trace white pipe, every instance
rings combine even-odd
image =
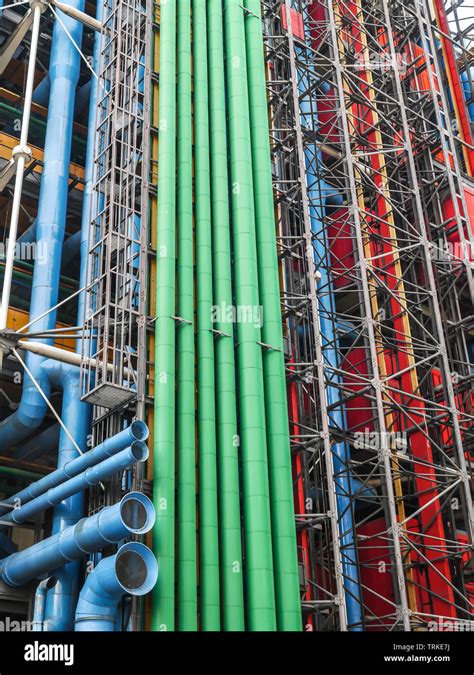
[[[75,352],[65,350],[46,344],[38,342],[25,340],[20,340],[18,343],[18,347],[38,355],[64,363],[80,367],[81,363],[81,355]]]
[[[39,342],[28,340],[18,340],[18,347],[25,350],[47,358],[71,365],[80,367],[82,363],[91,369],[102,368],[103,363],[94,358],[87,358],[82,359],[81,354],[63,349]],[[134,375],[130,369],[124,367],[123,375],[124,379],[128,379]],[[114,368],[110,362],[107,366],[108,372],[113,372]]]
[[[51,0],[51,4],[55,6],[65,14],[79,21],[88,27],[101,33],[102,27],[102,23],[96,19],[76,8],[62,3],[57,0]]]
[[[0,330],[6,329],[15,255],[19,216],[26,159],[31,156],[31,151],[27,145],[32,99],[41,15],[44,7],[40,2],[36,2],[32,5],[33,11],[33,19],[30,52],[28,65],[20,143],[13,151],[13,156],[16,160],[16,175],[14,191],[6,260],[4,274],[4,279],[0,311]]]
[[[40,385],[31,372],[28,367],[19,354],[16,349],[12,349],[13,353],[16,357],[32,381],[51,412],[74,447],[81,456],[84,452],[79,447],[69,431],[42,389]]]

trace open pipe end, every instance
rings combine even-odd
[[[144,534],[151,530],[155,522],[155,510],[152,502],[147,496],[139,492],[130,492],[121,499],[120,506],[120,515],[123,523],[132,534]]]
[[[118,582],[125,592],[132,595],[139,596],[149,593],[154,587],[158,578],[158,564],[154,555],[150,549],[143,544],[136,542],[130,542],[122,546],[117,553],[115,559],[115,573]]]
[[[131,445],[131,452],[133,457],[136,462],[141,462],[146,461],[149,455],[149,451],[147,446],[144,442],[140,441],[134,441]]]
[[[134,420],[131,425],[131,432],[134,437],[137,441],[146,441],[149,435],[148,427],[145,422],[138,420]]]

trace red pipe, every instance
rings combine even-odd
[[[389,394],[404,412],[395,418],[395,428],[388,431],[403,432],[405,426],[418,425],[421,429],[410,434],[410,447],[413,457],[420,461],[413,464],[414,480],[418,496],[418,506],[423,509],[419,515],[421,535],[413,528],[413,540],[431,563],[427,570],[428,587],[442,597],[432,596],[433,613],[444,616],[456,617],[453,591],[444,580],[452,581],[447,554],[444,528],[438,496],[437,480],[433,464],[433,453],[427,433],[425,404],[415,398],[421,394],[415,389],[412,366],[409,356],[412,350],[411,338],[407,334],[405,301],[398,277],[397,253],[392,244],[393,234],[389,216],[391,208],[386,196],[386,186],[384,176],[384,162],[377,138],[375,114],[370,106],[359,102],[354,117],[358,126],[359,138],[366,139],[366,146],[362,148],[373,170],[372,178],[378,189],[375,208],[377,217],[372,220],[368,211],[365,215],[368,231],[371,236],[371,248],[384,282],[391,292],[390,309],[392,317],[393,341],[398,348],[385,356],[388,376],[401,371],[407,371],[387,383],[395,389]],[[361,56],[360,62],[364,63],[365,51],[364,42],[358,21],[359,11],[357,4],[345,3],[347,14],[346,40],[351,41],[355,53]],[[371,84],[367,71],[360,69],[361,91],[371,98]],[[411,530],[411,524],[407,524],[407,529]]]
[[[442,32],[440,36],[447,74],[456,115],[460,129],[461,138],[470,146],[472,146],[473,142],[470,119],[468,114],[464,91],[459,71],[457,65],[457,61],[453,43],[448,37],[451,33],[444,3],[445,0],[434,0],[434,5],[438,26]],[[467,171],[469,176],[473,176],[474,166],[474,152],[472,147],[462,146],[465,158]]]
[[[303,463],[300,452],[295,452],[293,460],[293,473],[295,481],[295,510],[297,514],[305,514],[306,510],[306,504],[304,488]],[[302,562],[305,568],[306,580],[306,586],[303,599],[309,601],[311,600],[311,587],[310,583],[311,575],[311,564],[309,552],[309,543],[307,530],[304,526],[297,530],[297,539],[298,547],[302,553]],[[296,383],[292,382],[289,387],[289,397],[290,419],[292,423],[292,433],[295,438],[300,434],[299,420],[299,409]],[[305,630],[313,630],[313,620],[311,616],[306,621]],[[290,370],[294,372],[294,366],[290,366]]]

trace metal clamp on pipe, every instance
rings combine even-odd
[[[4,358],[8,357],[12,351],[17,345],[19,337],[20,336],[16,337],[16,332],[11,329],[5,328],[0,331],[0,372],[2,371]]]
[[[16,145],[12,151],[12,158],[3,168],[0,173],[0,191],[4,190],[16,171],[19,159],[23,159],[26,167],[32,159],[32,150],[27,146]]]

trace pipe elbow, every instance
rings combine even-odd
[[[78,386],[80,375],[80,370],[78,367],[51,359],[48,359],[42,363],[41,367],[43,371],[47,376],[51,384],[64,388],[71,384]]]
[[[30,436],[32,431],[38,428],[42,423],[44,419],[47,407],[45,402],[39,395],[33,382],[27,382],[24,387],[22,397],[18,409],[7,418],[0,423],[0,447],[4,448],[8,448]],[[44,392],[48,395],[49,391]]]
[[[149,593],[155,586],[158,576],[158,565],[155,557],[149,548],[139,542],[130,542],[121,547],[116,555],[102,559],[92,572],[88,576],[80,594],[76,609],[75,624],[75,630],[80,632],[93,631],[114,631],[116,611],[120,601],[126,595],[140,596]]]

